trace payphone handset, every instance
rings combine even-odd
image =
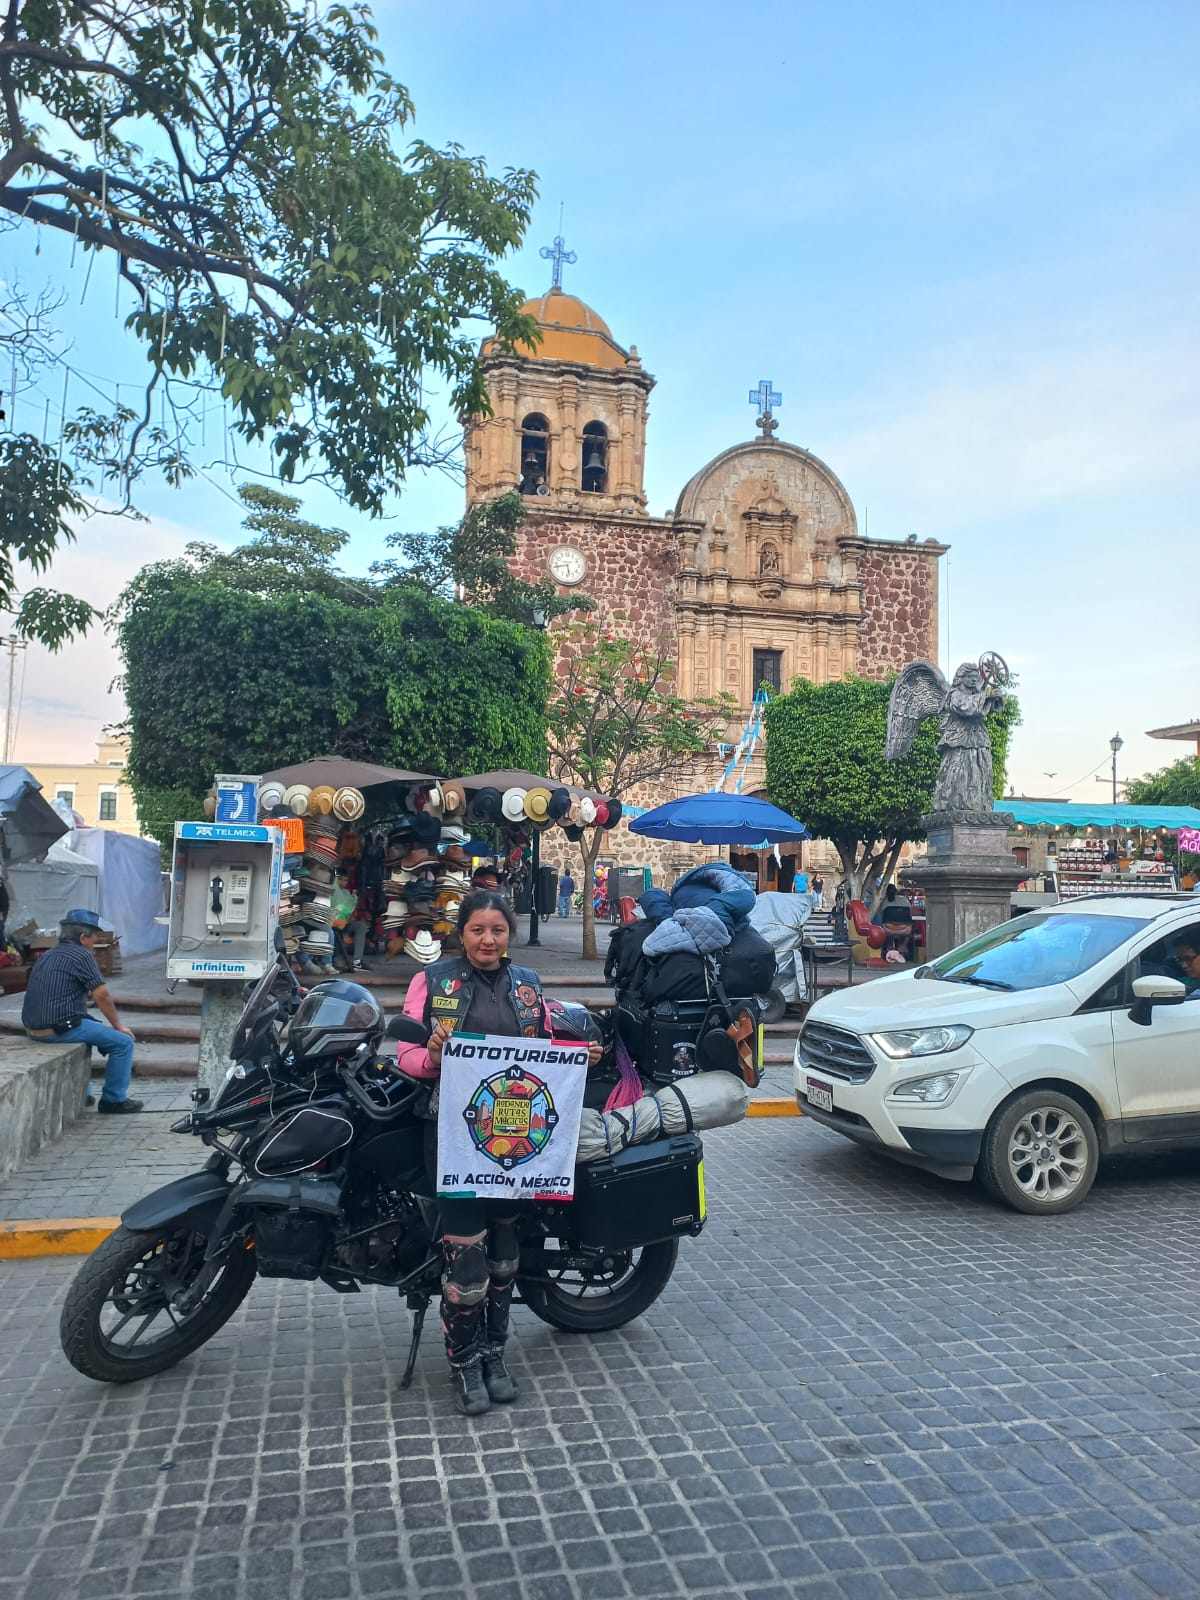
[[[252,882],[254,869],[249,863],[215,863],[209,875],[206,911],[206,927],[211,932],[247,931],[249,927]]]

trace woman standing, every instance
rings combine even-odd
[[[414,977],[406,995],[404,1011],[432,1028],[427,1047],[399,1044],[397,1066],[411,1076],[428,1079],[440,1076],[443,1044],[455,1031],[508,1036],[549,1037],[550,1027],[538,973],[513,964],[506,953],[517,923],[507,899],[493,890],[479,890],[463,899],[456,924],[463,954],[434,963]],[[466,1415],[481,1415],[491,1404],[515,1401],[519,1390],[504,1361],[514,1280],[519,1263],[517,1217],[498,1202],[441,1198],[443,1261],[441,1317],[457,1410]],[[426,1126],[426,1161],[436,1181],[436,1119]],[[590,1046],[589,1065],[599,1059],[601,1046]]]

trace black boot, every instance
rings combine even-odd
[[[482,1378],[490,1401],[500,1404],[512,1403],[517,1399],[519,1391],[517,1383],[508,1371],[504,1359],[504,1345],[486,1347],[482,1357]]]
[[[450,1376],[454,1391],[455,1405],[459,1413],[470,1416],[482,1415],[490,1409],[491,1399],[483,1377],[483,1364],[479,1355],[475,1355],[461,1365],[451,1367]]]

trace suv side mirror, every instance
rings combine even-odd
[[[1130,1020],[1137,1025],[1150,1026],[1154,1005],[1179,1005],[1187,998],[1186,984],[1176,979],[1161,974],[1136,978],[1133,983],[1134,1003],[1129,1013]]]

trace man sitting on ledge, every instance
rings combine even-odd
[[[62,919],[59,944],[39,958],[31,971],[22,1009],[22,1024],[31,1039],[93,1045],[106,1058],[107,1066],[98,1111],[109,1115],[140,1112],[143,1102],[128,1097],[135,1043],[133,1032],[122,1024],[91,947],[102,926],[97,913],[84,909],[69,910]],[[88,1002],[94,1002],[107,1020],[109,1027],[87,1015]]]

